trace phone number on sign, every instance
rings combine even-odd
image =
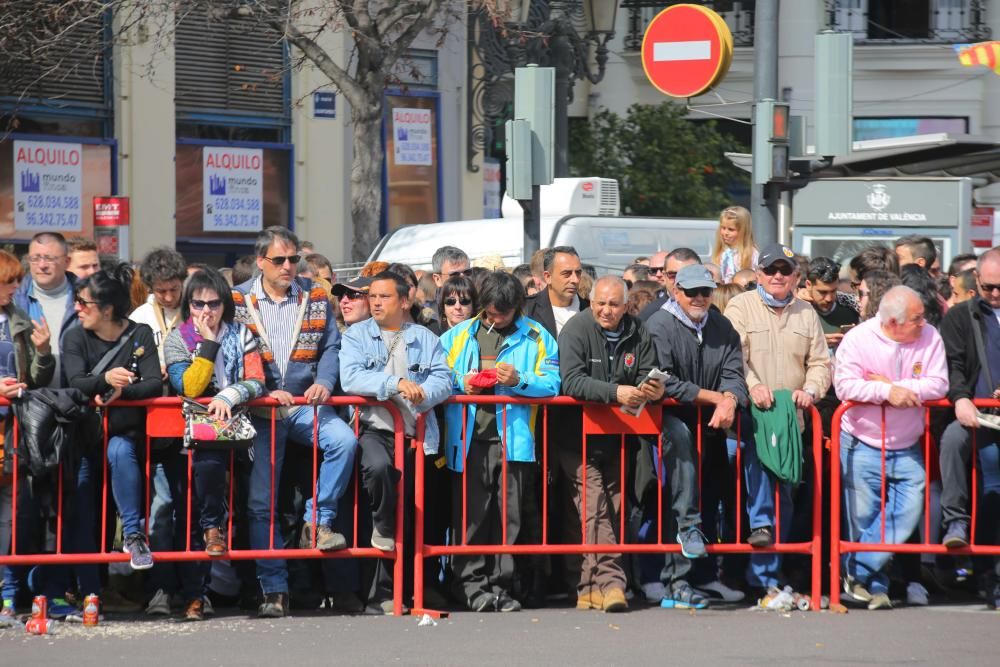
[[[250,228],[255,229],[260,226],[260,216],[253,214],[239,214],[232,213],[228,214],[213,214],[212,218],[213,224],[217,227],[227,227]]]
[[[261,204],[260,200],[255,198],[237,198],[221,197],[215,199],[213,203],[216,210],[243,211],[259,211]]]
[[[79,209],[80,205],[80,198],[76,196],[42,195],[27,195],[25,199],[28,207],[35,209]]]
[[[36,226],[43,227],[70,228],[77,228],[80,223],[80,215],[75,213],[26,212],[25,215],[25,221],[28,227],[32,227]]]

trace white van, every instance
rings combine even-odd
[[[559,179],[551,186],[543,186],[540,231],[540,247],[567,245],[575,247],[583,263],[593,265],[599,274],[619,273],[638,256],[649,256],[660,250],[689,246],[707,261],[718,224],[717,220],[620,216],[617,181],[598,178]],[[382,237],[368,261],[404,262],[415,269],[430,270],[433,252],[446,244],[460,248],[473,259],[489,255],[501,255],[506,266],[513,267],[523,262],[523,219],[519,203],[506,197],[502,208],[505,218],[471,220],[404,226]]]

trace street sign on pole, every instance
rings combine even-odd
[[[695,97],[710,89],[724,77],[731,63],[733,52],[733,40],[731,32],[722,17],[715,12],[699,5],[679,4],[664,9],[649,24],[644,35],[641,52],[644,71],[653,86],[666,95],[678,98]]]

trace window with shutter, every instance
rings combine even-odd
[[[239,116],[272,119],[275,125],[287,125],[290,121],[287,99],[287,62],[284,42],[279,35],[252,16],[218,15],[199,5],[179,13],[175,36],[175,100],[178,119],[207,114],[232,116],[234,124],[239,124]]]

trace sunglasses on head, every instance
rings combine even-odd
[[[469,297],[448,297],[442,302],[447,306],[455,306],[457,303],[463,306],[467,306],[471,305],[472,301]]]
[[[692,299],[696,297],[711,297],[713,289],[709,287],[699,287],[697,288],[682,288],[682,291],[688,299]]]
[[[790,276],[794,271],[793,267],[785,263],[778,264],[773,264],[760,270],[767,276],[773,276],[778,273],[784,276]]]

